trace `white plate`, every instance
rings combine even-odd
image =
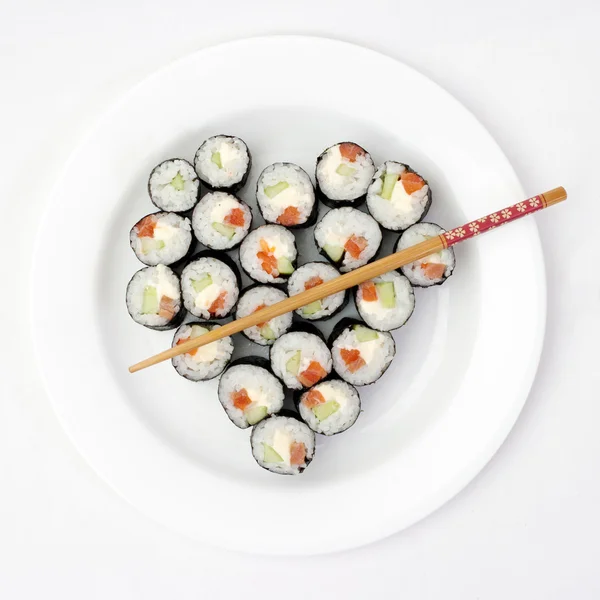
[[[301,477],[273,476],[255,465],[249,450],[248,433],[231,426],[215,396],[216,383],[193,384],[177,376],[168,362],[132,376],[126,366],[169,346],[172,333],[148,331],[129,320],[124,301],[125,285],[139,265],[128,246],[128,230],[139,217],[153,210],[145,189],[150,168],[168,156],[192,158],[198,145],[211,134],[232,133],[246,139],[254,156],[253,178],[241,196],[253,201],[253,183],[262,168],[275,160],[295,161],[311,172],[318,152],[338,140],[356,140],[370,150],[377,164],[388,158],[406,161],[429,179],[435,199],[428,219],[450,228],[526,197],[504,155],[481,125],[449,95],[414,70],[372,51],[332,40],[288,36],[245,40],[204,50],[174,63],[137,86],[109,112],[73,156],[54,191],[39,236],[33,272],[33,328],[39,364],[56,412],[76,447],[107,482],[142,512],[182,533],[218,546],[261,553],[306,554],[338,550],[367,543],[409,526],[446,502],[471,480],[500,446],[520,412],[534,377],[543,338],[545,311],[545,284],[541,251],[534,220],[524,220],[457,247],[456,274],[441,288],[417,291],[417,309],[406,327],[395,333],[399,354],[383,380],[362,391],[364,412],[354,428],[340,436],[319,440],[315,461]]]

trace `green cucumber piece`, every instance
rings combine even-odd
[[[236,231],[234,227],[231,227],[218,222],[212,222],[212,226],[217,232],[225,237],[230,240],[234,237]]]
[[[344,163],[342,163],[336,168],[336,173],[342,176],[352,176],[356,171],[356,169],[351,167]]]
[[[260,334],[264,339],[269,340],[275,340],[276,338],[275,332],[273,330],[269,325],[264,325],[260,330]]]
[[[340,409],[340,403],[334,400],[331,400],[313,407],[313,412],[316,418],[321,422],[329,417]]]
[[[331,259],[331,260],[335,262],[339,262],[342,257],[344,252],[344,248],[340,246],[325,244],[323,247],[323,249],[326,253]]]
[[[174,178],[170,182],[173,188],[174,188],[178,191],[180,191],[184,190],[185,182],[184,178],[183,177],[179,171],[178,171]]]
[[[279,273],[287,275],[293,273],[294,269],[292,262],[288,258],[284,257],[280,257],[277,262],[277,269]]]
[[[206,328],[199,325],[192,325],[191,330],[190,337],[192,338],[196,338],[209,332],[210,331]]]
[[[255,406],[253,407],[249,407],[244,413],[247,421],[249,425],[253,425],[257,423],[263,419],[267,416],[267,406]],[[274,462],[273,460],[268,462]]]
[[[197,294],[201,292],[213,283],[212,278],[210,274],[205,274],[201,279],[197,280],[192,280],[192,285]]]
[[[159,302],[158,295],[156,287],[152,286],[146,286],[144,289],[143,296],[141,312],[143,314],[158,314],[159,310]]]
[[[353,328],[358,342],[366,342],[378,339],[379,335],[377,332],[361,325],[354,325]]]
[[[308,316],[313,315],[321,310],[322,310],[322,304],[320,300],[317,300],[303,307],[302,308],[302,314]]]
[[[286,363],[286,371],[293,375],[297,376],[299,372],[300,365],[301,359],[301,352],[299,349]]]
[[[378,297],[380,300],[381,304],[384,308],[389,309],[395,308],[396,304],[396,297],[395,290],[393,282],[380,282],[375,284],[377,291]]]
[[[265,463],[272,463],[283,462],[283,458],[274,450],[274,448],[263,442],[264,454],[263,459]]]
[[[165,247],[165,243],[163,240],[159,240],[152,238],[146,237],[141,238],[141,250],[143,254],[147,254],[154,251],[163,249]]]
[[[224,168],[223,167],[222,165],[220,152],[213,152],[211,156],[211,162],[212,162],[220,169]]]
[[[391,200],[392,195],[395,185],[399,178],[399,173],[386,173],[383,182],[382,190],[380,194],[382,198],[387,200]]]
[[[265,187],[264,191],[268,198],[272,199],[273,198],[286,189],[289,188],[289,182],[281,181],[274,185]]]

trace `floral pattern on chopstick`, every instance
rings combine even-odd
[[[515,220],[532,213],[545,208],[545,202],[543,196],[538,195],[501,210],[451,230],[441,235],[443,242],[447,248],[455,244],[495,228],[496,227]]]

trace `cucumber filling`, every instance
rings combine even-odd
[[[159,310],[159,302],[158,295],[156,287],[152,286],[146,286],[143,293],[142,306],[141,310],[142,314],[158,314]]]
[[[199,293],[212,284],[213,282],[212,278],[210,274],[206,274],[200,279],[196,280],[192,280],[192,285],[197,294]]]
[[[355,325],[353,328],[358,342],[366,342],[378,339],[379,336],[377,332],[361,325]]]
[[[301,352],[299,349],[286,363],[286,368],[287,372],[297,377],[299,370],[301,359]]]
[[[171,183],[172,187],[178,191],[184,191],[185,181],[183,177],[180,172],[177,172],[177,173],[170,183]]]
[[[274,185],[265,187],[264,191],[268,198],[272,199],[273,198],[286,189],[290,187],[288,182],[282,181]]]
[[[399,174],[395,173],[386,173],[383,180],[383,184],[381,193],[381,197],[386,200],[391,200],[394,188],[399,178]]]
[[[213,222],[212,225],[213,229],[225,237],[230,240],[234,237],[235,233],[235,228],[228,226],[218,222]]]
[[[220,152],[213,152],[211,156],[211,162],[215,164],[219,169],[223,169]]]

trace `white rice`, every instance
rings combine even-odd
[[[189,162],[182,159],[172,159],[160,163],[152,172],[149,179],[148,188],[151,199],[156,206],[165,211],[182,212],[190,209],[195,205],[198,198],[199,181],[193,166]],[[183,181],[183,189],[178,189],[173,185],[181,185],[180,177]]]
[[[411,194],[407,194],[400,178],[395,184],[390,200],[381,197],[383,185],[383,179],[386,173],[402,175],[407,169],[407,165],[393,161],[387,161],[378,168],[367,193],[367,203],[368,209],[372,216],[385,228],[396,231],[405,229],[422,219],[428,208],[430,197],[429,188],[427,184]]]
[[[181,282],[184,304],[187,310],[193,315],[204,319],[221,318],[226,317],[235,305],[239,295],[238,283],[235,273],[227,264],[213,257],[201,257],[187,264],[181,275]],[[219,296],[222,292],[226,292],[225,305],[223,309],[219,309],[213,315],[209,311],[210,306]],[[192,282],[201,280],[208,274],[213,282],[200,292],[196,292]]]
[[[229,189],[242,182],[249,168],[250,156],[246,144],[239,138],[230,136],[218,135],[207,139],[200,147],[196,153],[194,161],[196,172],[202,181],[212,188],[219,189]],[[212,159],[214,153],[220,153],[221,169]]]
[[[300,362],[298,370],[298,375],[307,369],[312,361],[317,361],[328,374],[332,367],[331,353],[323,340],[318,335],[299,331],[286,333],[277,340],[271,348],[270,356],[272,369],[276,376],[280,378],[289,389],[302,389],[303,385],[295,374],[289,372],[286,367],[288,361],[300,351]]]
[[[334,379],[317,384],[311,390],[319,391],[327,402],[337,402],[339,406],[338,410],[323,420],[319,420],[313,408],[307,407],[304,403],[310,391],[303,394],[300,400],[298,407],[301,416],[312,430],[323,435],[332,435],[343,432],[355,423],[361,411],[361,404],[359,395],[356,389],[345,381]]]
[[[305,291],[305,285],[312,277],[320,277],[324,282],[336,278],[341,274],[331,264],[320,262],[312,262],[299,267],[290,277],[288,281],[288,292],[291,297]],[[302,307],[295,312],[300,316],[308,320],[316,320],[331,316],[334,313],[343,305],[346,297],[346,292],[344,291],[326,297],[321,300],[321,310],[317,311],[312,314],[305,314]]]
[[[181,295],[179,279],[170,268],[163,265],[159,265],[152,267],[147,267],[136,272],[128,284],[126,294],[126,302],[129,313],[137,323],[152,328],[166,328],[175,319],[181,309]],[[175,314],[173,318],[169,319],[158,314],[142,314],[144,291],[146,287],[156,287],[159,302],[163,296],[175,300]]]
[[[217,376],[225,369],[231,358],[234,348],[232,338],[228,336],[210,344],[198,348],[195,353],[178,355],[172,359],[173,366],[180,375],[192,381],[202,381],[211,379]],[[175,334],[172,345],[174,347],[180,339],[188,340],[192,332],[192,326],[197,325],[209,331],[220,328],[218,324],[204,323],[188,323],[181,326]]]
[[[154,266],[158,264],[170,265],[183,258],[189,250],[192,240],[190,220],[174,213],[162,212],[153,214],[143,218],[152,217],[156,220],[156,225],[153,238],[138,238],[138,227],[143,219],[136,223],[130,232],[130,244],[138,259],[143,263],[150,266]],[[152,241],[148,250],[148,240],[155,240],[164,244],[164,248],[152,247]]]
[[[452,274],[455,266],[455,256],[453,248],[448,248],[428,256],[418,261],[414,262],[402,267],[402,272],[414,286],[427,287],[442,283]],[[404,249],[446,232],[436,224],[423,222],[413,225],[403,233],[396,245],[396,251]],[[426,276],[422,267],[424,263],[443,263],[446,267],[442,277],[435,279],[430,279]]]
[[[308,174],[300,167],[291,163],[274,163],[264,169],[259,177],[257,185],[257,200],[262,214],[266,222],[276,223],[287,207],[296,207],[300,214],[298,225],[305,223],[311,215],[315,202],[314,188]],[[287,183],[288,187],[271,198],[265,193],[265,189],[281,183]]]
[[[314,231],[315,240],[320,250],[326,245],[343,247],[351,236],[363,237],[368,241],[368,245],[361,253],[357,259],[352,258],[348,252],[344,252],[340,267],[340,272],[347,272],[366,264],[374,257],[380,246],[382,238],[382,233],[376,221],[370,216],[354,208],[346,207],[330,210],[317,224]]]
[[[381,377],[395,356],[395,344],[391,334],[384,332],[377,332],[377,339],[366,342],[359,342],[351,325],[344,330],[334,341],[332,347],[333,368],[341,378],[353,385],[359,386],[371,384]],[[347,367],[340,354],[341,349],[358,349],[366,364],[353,373]]]
[[[296,475],[302,473],[314,457],[315,447],[315,434],[306,424],[294,418],[281,416],[274,416],[262,421],[253,428],[251,439],[252,454],[259,465],[272,472],[280,474]],[[304,444],[306,451],[305,463],[301,465],[291,465],[289,460],[290,446],[292,442]],[[275,449],[283,460],[279,462],[265,462],[265,444]]]
[[[196,206],[192,215],[192,224],[195,236],[204,245],[215,250],[225,250],[235,247],[242,241],[249,231],[252,221],[252,214],[248,205],[229,193],[223,192],[213,192],[205,195]],[[231,239],[219,232],[213,225],[215,223],[224,224],[224,220],[232,210],[238,208],[244,212],[244,227],[233,227],[235,233]]]
[[[249,424],[247,419],[248,411],[252,410],[257,407],[266,407],[266,415],[277,413],[283,406],[285,396],[283,387],[277,378],[264,368],[249,364],[237,364],[228,368],[219,381],[218,395],[221,403],[231,421],[240,428],[247,428]],[[244,389],[252,402],[244,411],[235,406],[231,398],[231,394]]]
[[[287,294],[278,288],[264,285],[257,285],[249,289],[241,295],[236,310],[236,319],[244,317],[255,312],[260,305],[270,306],[287,298]],[[243,332],[249,339],[261,345],[272,345],[275,340],[288,331],[292,324],[292,313],[286,313],[265,323],[270,329],[275,339],[265,339],[261,333],[262,329],[256,326],[245,329]]]
[[[396,304],[394,308],[384,308],[379,298],[375,301],[364,302],[361,285],[357,287],[355,296],[357,309],[361,317],[369,327],[383,331],[389,331],[403,326],[413,313],[415,302],[414,292],[412,286],[407,278],[395,271],[391,271],[371,280],[375,285],[382,282],[393,282],[394,286]]]
[[[282,256],[294,263],[297,256],[295,237],[289,230],[279,225],[263,225],[252,231],[243,241],[240,248],[240,262],[243,268],[251,278],[261,283],[283,283],[287,277],[267,273],[263,268],[257,254],[260,250],[260,240],[264,238],[270,248],[274,248],[273,254],[277,260]]]
[[[328,199],[334,201],[350,201],[358,199],[365,194],[375,169],[371,156],[366,152],[357,156],[355,161],[350,161],[342,156],[340,150],[340,144],[336,144],[323,152],[317,161],[316,176],[319,188]],[[344,175],[337,172],[341,165],[354,170],[350,175]]]

